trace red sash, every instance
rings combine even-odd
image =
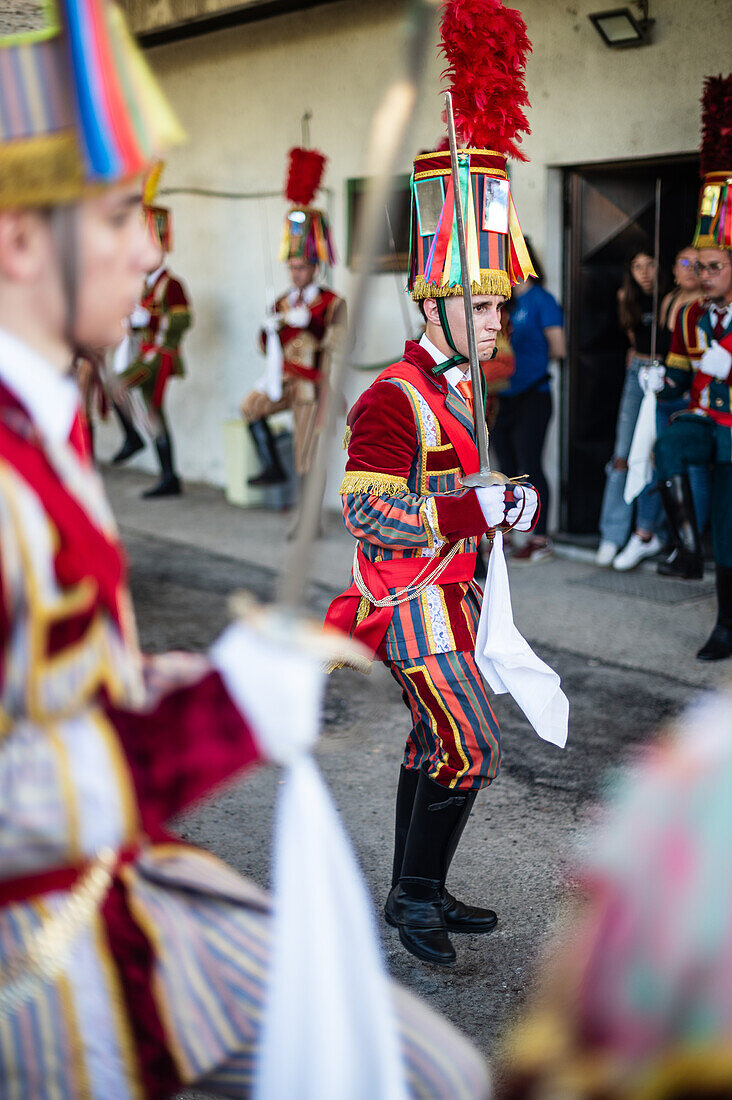
[[[390,625],[394,610],[393,606],[377,607],[371,603],[367,616],[357,624],[356,619],[361,594],[354,581],[348,589],[333,600],[326,615],[325,624],[353,637],[377,656]],[[391,590],[411,585],[419,575],[421,584],[428,580],[443,559],[438,556],[431,558],[403,558],[377,562],[370,562],[359,546],[357,550],[360,573],[366,587],[377,601],[389,596]],[[457,553],[439,575],[438,584],[467,583],[472,579],[475,569],[476,553]]]

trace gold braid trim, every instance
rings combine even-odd
[[[507,271],[481,268],[481,277],[480,282],[472,281],[471,286],[472,293],[476,295],[503,295],[507,300],[511,295],[511,285]],[[417,275],[412,292],[412,298],[416,301],[431,298],[462,296],[463,292],[462,285],[455,286],[439,285],[426,282],[423,275]]]
[[[350,426],[347,426],[343,438],[342,445],[342,449],[347,452],[352,436],[352,430]]]
[[[56,133],[11,141],[0,146],[0,208],[17,205],[25,207],[51,205],[78,200],[85,192],[83,164],[75,134],[70,129]]]
[[[408,488],[407,480],[401,476],[390,475],[369,471],[345,472],[343,480],[339,489],[339,494],[344,495],[364,493],[380,496],[392,496],[407,492]]]
[[[666,366],[683,370],[689,370],[691,365],[690,359],[687,357],[679,355],[675,353],[669,353],[666,358]]]

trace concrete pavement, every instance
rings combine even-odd
[[[716,613],[711,583],[673,581],[657,577],[651,565],[624,575],[598,569],[586,560],[578,560],[559,547],[556,559],[533,566],[510,567],[515,623],[532,645],[556,648],[593,660],[658,673],[694,688],[712,684],[725,674],[727,662],[710,665],[695,661],[694,653],[710,633]],[[122,533],[151,534],[204,550],[280,570],[289,548],[285,536],[292,516],[260,510],[243,509],[227,504],[222,491],[208,486],[188,485],[184,496],[156,501],[141,500],[140,491],[151,483],[149,478],[135,471],[105,469],[106,484]],[[319,583],[334,590],[348,580],[354,544],[336,513],[325,518],[325,535],[317,543],[313,557],[312,576]]]

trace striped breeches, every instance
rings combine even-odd
[[[498,772],[500,763],[500,737],[498,724],[489,702],[486,685],[471,652],[448,652],[385,663],[402,690],[402,695],[412,714],[413,727],[406,744],[404,766],[410,768],[424,768],[430,778],[444,786],[465,790],[479,789],[491,782]]]

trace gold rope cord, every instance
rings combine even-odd
[[[375,599],[367,587],[361,575],[358,559],[358,547],[354,550],[353,571],[354,583],[363,597],[376,607],[393,607],[411,601],[421,594],[426,588],[435,583],[447,566],[464,545],[464,539],[455,544],[428,576],[424,577],[425,570],[434,563],[435,558],[427,558],[424,566],[412,583],[413,584],[396,589],[394,595],[385,597],[379,600]]]
[[[24,955],[11,958],[9,962],[0,965],[0,1017],[7,1018],[33,997],[39,986],[54,981],[66,967],[75,939],[92,920],[105,898],[110,888],[117,857],[113,850],[105,847],[101,849],[76,886],[68,892],[68,896],[59,910],[45,920],[33,937]]]

